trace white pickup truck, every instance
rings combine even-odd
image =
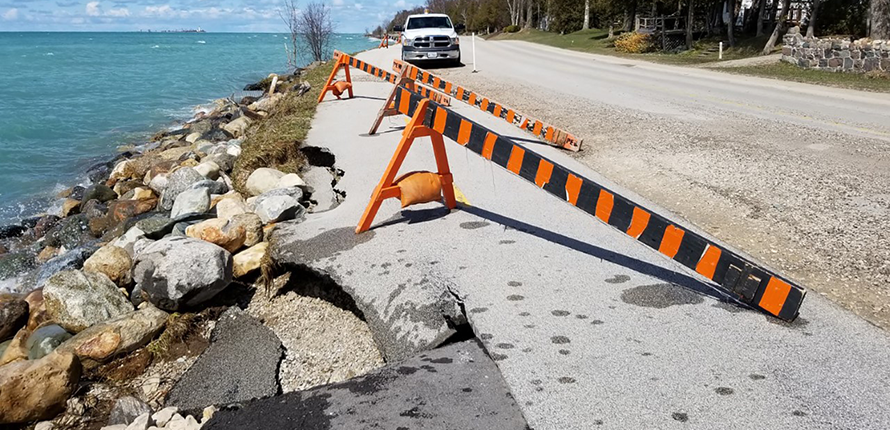
[[[460,55],[459,37],[447,14],[425,14],[411,15],[407,17],[404,27],[396,26],[394,30],[402,33],[402,61],[448,60],[460,64],[461,53]]]

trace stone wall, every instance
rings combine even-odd
[[[793,28],[784,38],[784,45],[782,51],[782,60],[800,67],[814,69],[837,72],[847,72],[862,73],[876,70],[890,72],[890,41],[863,39],[852,41],[846,39],[818,38],[806,38]]]

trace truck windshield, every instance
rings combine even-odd
[[[452,28],[451,20],[447,17],[439,16],[435,16],[431,17],[415,17],[409,19],[406,28],[408,30],[427,28]]]

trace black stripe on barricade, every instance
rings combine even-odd
[[[534,183],[556,197],[568,202],[696,272],[711,280],[727,295],[787,321],[794,320],[807,291],[803,288],[688,229],[643,207],[589,179],[585,178],[470,120],[430,100],[425,126],[442,131],[443,135],[528,181]],[[402,113],[411,116],[422,99],[421,95],[401,87],[396,93],[395,104]]]
[[[395,60],[392,68],[399,73],[407,67],[409,78],[444,92],[448,95],[495,116],[501,118],[526,131],[540,139],[553,145],[576,151],[580,149],[581,141],[571,134],[557,128],[515,112],[512,117],[505,112],[510,110],[476,93],[455,85],[429,72],[407,63]]]

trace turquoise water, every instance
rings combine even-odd
[[[143,33],[0,33],[0,224],[43,211],[55,193],[82,180],[86,168],[113,155],[119,146],[142,141],[159,129],[169,127],[191,115],[194,107],[234,93],[238,95],[245,84],[255,82],[273,72],[286,72],[285,35],[262,33],[177,34]],[[333,47],[349,53],[373,47],[377,44],[361,35],[344,34],[335,36]]]

